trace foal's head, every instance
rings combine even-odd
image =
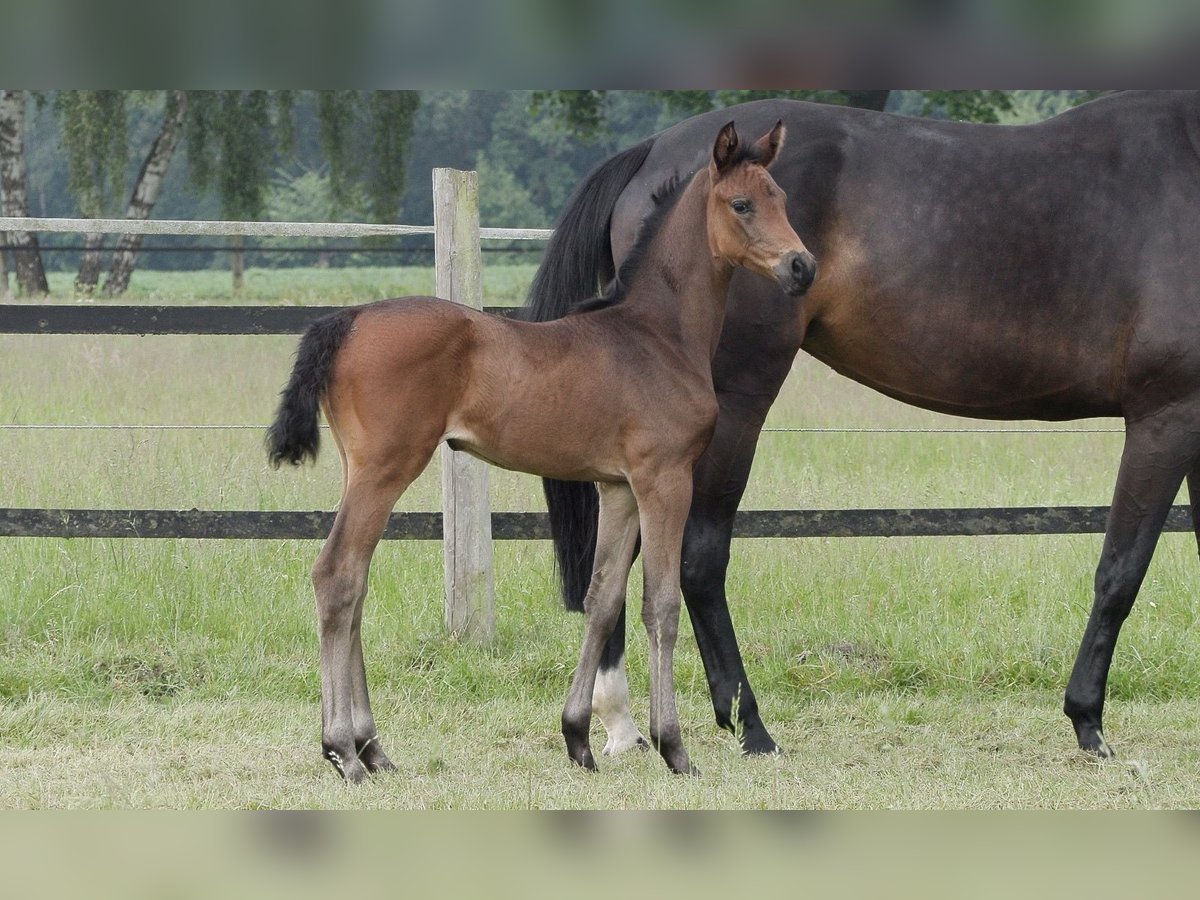
[[[742,145],[732,122],[726,125],[717,136],[709,169],[711,188],[708,200],[708,234],[712,255],[734,266],[742,266],[774,280],[790,295],[799,296],[809,288],[816,276],[817,264],[789,223],[786,213],[786,195],[767,171],[782,145],[786,130],[781,120],[773,129],[749,146]]]

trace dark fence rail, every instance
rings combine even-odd
[[[116,334],[139,335],[214,334],[300,334],[314,319],[347,307],[338,306],[202,306],[0,304],[0,333],[41,334]],[[505,316],[515,316],[519,307],[488,307],[486,311]]]
[[[975,536],[1103,533],[1108,507],[1064,507],[741,511],[735,520],[734,535],[740,538]],[[332,525],[334,513],[319,511],[111,510],[82,509],[0,508],[0,537],[280,539],[324,539]],[[172,334],[298,334],[317,318],[344,306],[185,306],[0,304],[0,333],[165,335]],[[547,539],[550,531],[544,512],[497,512],[492,514],[493,537],[500,540]],[[385,539],[441,540],[442,513],[393,513],[385,534]],[[1165,530],[1189,531],[1192,527],[1187,506],[1173,507]],[[490,307],[489,312],[509,316],[517,314],[518,307]]]
[[[804,510],[739,511],[734,523],[735,538],[891,537],[1087,534],[1103,533],[1108,507],[1032,507],[1012,508]],[[322,511],[105,510],[83,509],[9,509],[0,509],[0,537],[272,539],[325,539],[332,526],[335,513]],[[550,537],[547,515],[533,512],[494,512],[491,517],[494,540],[542,540]],[[384,539],[442,540],[442,514],[435,512],[392,513]],[[1187,506],[1173,507],[1165,531],[1185,532],[1192,528]]]

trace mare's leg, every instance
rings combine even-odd
[[[1194,405],[1178,404],[1159,414],[1127,423],[1126,439],[1100,561],[1095,575],[1095,599],[1066,692],[1064,710],[1073,722],[1080,747],[1104,757],[1113,755],[1103,735],[1102,718],[1107,678],[1120,628],[1130,612],[1165,521],[1183,479],[1197,463],[1199,414]]]
[[[322,753],[349,782],[361,782],[369,772],[393,768],[378,740],[369,701],[361,645],[361,621],[371,557],[385,527],[392,508],[413,478],[422,470],[432,451],[422,457],[394,460],[387,466],[356,467],[347,475],[345,492],[332,530],[314,566],[312,574],[318,615],[322,704]]]
[[[570,758],[583,767],[594,770],[596,766],[589,744],[589,731],[598,666],[603,648],[623,610],[628,578],[638,534],[638,507],[631,489],[627,484],[603,484],[599,486],[600,504],[596,552],[591,581],[585,601],[585,628],[579,660],[562,715],[562,730]]]
[[[1200,465],[1196,465],[1188,474],[1186,479],[1188,490],[1190,515],[1193,526],[1193,531],[1197,541],[1198,550],[1200,550]]]
[[[678,634],[680,603],[680,556],[684,527],[691,498],[692,481],[690,470],[659,472],[635,486],[643,538],[642,559],[644,574],[643,620],[649,640],[650,704],[650,733],[652,746],[658,749],[672,771],[681,774],[699,774],[689,763],[688,753],[683,745],[674,691],[673,656]]]
[[[748,754],[770,754],[779,749],[761,720],[757,701],[745,670],[729,608],[726,586],[734,519],[746,487],[763,421],[780,385],[774,384],[772,390],[762,394],[718,393],[720,408],[716,432],[695,470],[693,500],[683,542],[681,582],[684,597],[706,673],[717,725],[738,735],[742,751]]]

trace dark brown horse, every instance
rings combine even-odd
[[[672,658],[678,625],[680,553],[695,464],[709,441],[718,414],[710,372],[734,267],[746,267],[794,297],[808,289],[816,264],[786,219],[784,194],[766,171],[784,139],[784,126],[778,123],[752,145],[742,145],[731,123],[709,140],[709,162],[693,177],[667,188],[611,293],[586,312],[546,324],[506,320],[428,296],[385,301],[334,314],[313,324],[302,339],[269,441],[270,461],[300,463],[318,451],[318,405],[322,408],[342,457],[343,498],[332,530],[312,570],[319,620],[324,754],[350,782],[393,766],[379,744],[368,695],[360,635],[369,563],[394,505],[443,442],[499,466],[546,476],[600,483],[598,540],[581,655],[561,718],[570,758],[587,768],[596,768],[588,742],[594,681],[603,648],[624,608],[626,584],[640,531],[645,574],[644,613],[652,663],[650,729],[652,740],[674,772],[692,771],[680,734],[673,687]]]
[[[865,385],[911,404],[954,414],[994,419],[1122,416],[1127,437],[1096,577],[1094,604],[1066,692],[1065,707],[1082,749],[1110,756],[1101,726],[1106,683],[1118,633],[1133,604],[1171,504],[1186,477],[1198,534],[1200,524],[1200,93],[1124,93],[1097,100],[1040,124],[1016,127],[955,124],[790,101],[761,101],[690,119],[600,165],[569,202],[530,293],[531,316],[545,321],[570,311],[561,301],[594,290],[626,255],[655,183],[698,165],[717,115],[732,115],[752,128],[782,117],[792,137],[772,172],[791,197],[787,211],[798,232],[821,261],[822,277],[799,308],[786,305],[767,284],[736,275],[712,374],[721,411],[713,439],[697,468],[683,551],[682,587],[709,681],[718,724],[740,730],[746,752],[775,751],[746,676],[730,618],[724,584],[734,516],[744,490],[760,428],[799,348]],[[568,608],[578,608],[591,559],[596,499],[590,486],[548,483],[547,491]],[[596,703],[616,751],[637,740],[623,686],[623,628],[618,626],[602,660]]]

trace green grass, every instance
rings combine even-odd
[[[1195,542],[1179,534],[1165,535],[1113,662],[1106,729],[1123,761],[1102,764],[1077,752],[1060,700],[1087,613],[1100,536],[737,541],[729,581],[734,616],[765,719],[787,756],[742,760],[732,737],[714,728],[701,661],[685,621],[676,670],[684,732],[702,779],[676,779],[652,753],[603,760],[597,777],[568,764],[556,724],[578,651],[582,620],[559,610],[547,543],[501,542],[496,547],[498,636],[486,649],[449,639],[442,626],[440,546],[427,542],[387,542],[373,564],[364,640],[381,734],[401,772],[349,790],[320,758],[315,626],[308,573],[318,542],[5,539],[0,577],[0,807],[264,807],[564,808],[1191,807],[1200,803],[1196,742],[1200,721]],[[763,437],[745,508],[1102,504],[1108,502],[1120,447],[1120,435],[771,434]],[[0,423],[266,423],[288,370],[295,339],[271,337],[0,336]],[[4,506],[331,509],[338,500],[337,454],[325,453],[315,467],[277,472],[266,467],[259,429],[231,431],[0,431],[0,494]],[[963,424],[888,401],[802,357],[772,414],[769,425],[907,427]],[[352,302],[409,290],[411,274],[379,270],[379,284],[348,287],[363,271],[309,270],[266,284],[250,302]],[[145,302],[221,302],[201,275],[145,282]],[[492,471],[496,509],[541,509],[540,486],[535,478]],[[646,722],[646,647],[642,631],[630,627],[630,674],[636,720]],[[489,269],[487,293],[517,303],[532,267]],[[438,508],[437,463],[400,503],[407,510]]]
[[[229,271],[218,269],[184,272],[142,270],[136,271],[126,294],[115,300],[98,299],[79,302],[112,303],[146,303],[160,305],[277,303],[283,305],[359,303],[398,296],[432,294],[434,290],[434,273],[431,267],[363,267],[345,268],[266,269],[254,268],[246,270],[242,290],[235,296]],[[486,267],[485,305],[521,305],[537,264],[532,262],[525,264],[491,265]],[[47,275],[52,293],[46,302],[73,302],[73,272],[52,272]]]

